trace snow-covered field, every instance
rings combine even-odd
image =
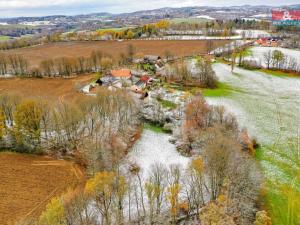
[[[300,51],[298,50],[289,49],[278,47],[253,47],[252,49],[251,47],[252,56],[246,57],[246,59],[253,59],[260,63],[263,67],[266,67],[266,65],[264,62],[264,54],[269,51],[279,50],[279,51],[283,52],[285,56],[289,57],[293,57],[297,62],[299,66],[300,64]]]
[[[33,21],[27,22],[29,21],[26,21],[18,23],[22,25],[33,26],[48,25],[55,25],[50,21]]]
[[[223,104],[231,111],[236,114],[241,125],[247,127],[251,135],[256,137],[261,141],[267,143],[272,143],[277,137],[279,133],[284,132],[287,137],[296,134],[298,129],[297,125],[300,120],[300,79],[296,78],[278,77],[255,71],[252,71],[236,68],[232,74],[230,66],[223,64],[214,64],[214,69],[221,82],[227,83],[238,90],[231,95],[219,98],[208,98],[208,101],[212,104]]]
[[[201,18],[209,20],[214,20],[216,19],[212,17],[207,15],[199,15],[195,17],[197,18]]]
[[[172,35],[168,36],[159,37],[151,38],[146,38],[142,40],[236,40],[241,39],[241,36],[238,35],[234,36],[223,37],[221,36],[209,36],[193,35],[195,36],[189,35]]]
[[[237,47],[243,46],[248,44],[252,42],[248,40],[236,40],[232,42],[225,45],[225,46],[217,48],[210,52],[209,54],[213,55],[214,54],[220,54],[226,51],[229,51],[235,49]]]
[[[241,127],[246,127],[252,137],[256,137],[263,148],[264,154],[274,156],[267,146],[273,146],[279,139],[284,142],[289,138],[299,135],[300,115],[300,78],[278,77],[255,71],[252,71],[236,68],[232,74],[231,69],[228,65],[218,63],[213,65],[214,70],[221,81],[233,87],[236,91],[227,97],[207,98],[209,104],[224,105],[230,111],[237,116],[238,121]],[[262,161],[263,168],[269,178],[274,178],[287,179],[287,177],[271,163],[267,161]],[[279,149],[287,154],[287,147]]]
[[[272,14],[257,14],[250,17],[261,18],[269,18],[267,17],[271,18],[272,16]]]
[[[130,153],[129,153],[127,161],[138,164],[141,168],[143,173],[143,177],[147,178],[148,174],[151,169],[151,166],[160,163],[168,167],[171,165],[177,164],[183,167],[181,168],[186,168],[190,160],[191,159],[180,155],[176,149],[175,145],[171,144],[169,141],[170,135],[162,133],[157,133],[148,129],[144,129],[141,137],[135,145]]]
[[[261,72],[235,68],[234,73],[231,72],[231,67],[221,63],[215,63],[213,67],[220,81],[232,87],[231,94],[223,97],[211,97],[206,99],[210,104],[223,105],[231,112],[236,115],[241,128],[245,126],[251,136],[257,138],[258,142],[264,146],[272,146],[279,136],[283,139],[289,138],[298,134],[300,121],[300,79],[296,78],[274,76]],[[173,164],[179,164],[185,169],[191,159],[182,156],[178,153],[174,145],[169,142],[170,135],[161,133],[156,133],[147,129],[143,131],[142,136],[128,156],[127,161],[131,163],[137,163],[142,169],[144,179],[147,179],[151,166],[157,163],[163,164],[167,167]],[[276,173],[276,177],[281,174],[273,168],[275,166],[265,161],[262,164],[268,174]]]
[[[243,38],[256,39],[256,38],[265,37],[269,37],[271,36],[268,32],[260,30],[236,30],[236,35],[230,36],[225,36],[227,37],[221,36],[215,36],[195,35],[168,35],[161,37],[149,38],[145,38],[145,40],[239,40]]]
[[[236,30],[236,33],[240,35],[238,36],[242,36],[246,38],[255,38],[268,37],[272,36],[267,31],[259,30]]]

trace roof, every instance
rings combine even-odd
[[[131,70],[127,69],[121,69],[119,70],[111,70],[111,75],[115,77],[131,77]]]
[[[106,84],[109,83],[114,83],[117,79],[115,77],[109,76],[105,76],[99,79],[101,80],[101,81]]]
[[[140,80],[134,85],[140,88],[142,88],[146,86],[146,83]]]
[[[140,80],[140,81],[144,82],[148,82],[150,79],[150,77],[145,75],[141,77]]]
[[[259,42],[264,41],[268,41],[268,38],[264,37],[260,38],[256,41],[261,41]]]
[[[155,61],[160,59],[160,56],[152,55],[147,55],[143,58],[146,60],[148,60]]]

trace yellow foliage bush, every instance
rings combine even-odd
[[[39,219],[39,224],[44,225],[66,225],[65,214],[65,212],[64,207],[60,198],[56,197],[51,200],[51,201],[46,207],[46,209],[42,214]]]

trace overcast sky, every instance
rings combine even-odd
[[[299,3],[299,0],[257,0],[192,0],[0,0],[0,17],[32,16],[55,15],[59,14],[68,15],[83,14],[97,12],[109,12],[114,13],[131,12],[141,10],[165,7],[201,6],[205,5],[214,6],[225,6],[249,4],[254,5],[270,5],[295,4]]]

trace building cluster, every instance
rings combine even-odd
[[[276,37],[264,37],[259,39],[255,42],[255,46],[256,45],[264,47],[278,47],[280,43],[280,39]]]
[[[106,87],[112,91],[117,89],[124,88],[133,92],[142,96],[140,97],[147,97],[147,88],[153,84],[155,80],[153,75],[160,75],[164,67],[165,62],[160,58],[162,57],[152,55],[148,55],[143,58],[139,59],[133,59],[134,66],[135,64],[137,69],[120,68],[122,69],[114,69],[107,72],[102,76],[94,82],[84,86],[81,90],[84,94],[93,95],[97,94],[97,89],[101,87]]]

